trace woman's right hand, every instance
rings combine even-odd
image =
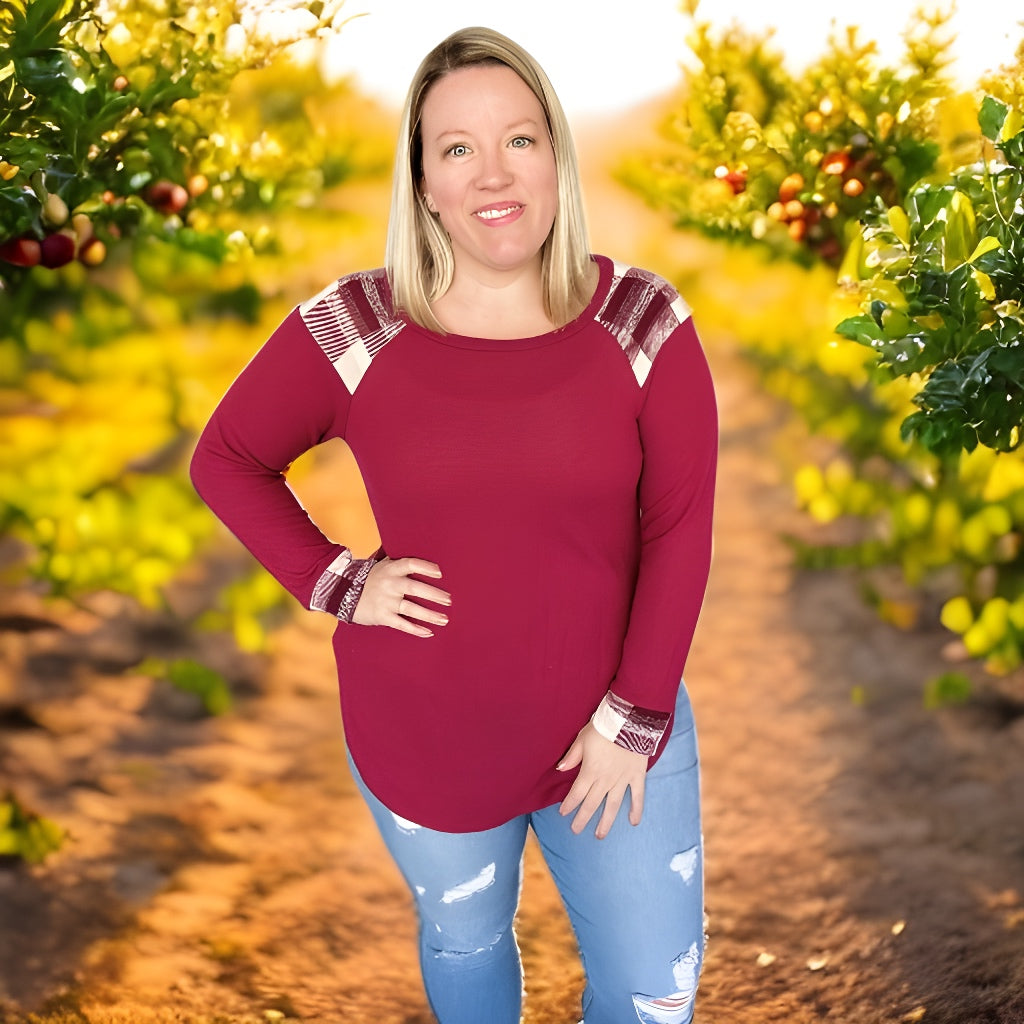
[[[356,624],[388,626],[421,637],[433,636],[433,632],[412,619],[443,627],[449,620],[444,613],[423,606],[413,599],[427,600],[445,606],[451,606],[451,596],[446,591],[411,577],[415,575],[438,578],[443,574],[435,563],[416,558],[402,558],[394,560],[384,557],[373,566],[366,578],[361,595],[353,613],[352,622]]]

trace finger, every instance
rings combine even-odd
[[[430,637],[434,635],[432,631],[424,626],[418,624],[399,615],[395,615],[388,621],[383,624],[400,631],[421,637]]]
[[[413,557],[408,557],[396,560],[393,564],[398,567],[403,575],[416,574],[433,578],[440,578],[442,574],[440,568],[436,563]]]
[[[446,625],[448,621],[448,616],[442,612],[425,608],[404,597],[398,604],[398,614],[403,617],[411,618],[441,626]]]
[[[611,830],[622,802],[624,792],[615,790],[608,793],[605,798],[603,812],[599,820],[595,833],[598,839],[604,839]]]
[[[604,796],[597,787],[591,787],[572,822],[571,829],[577,836],[585,829],[598,809]]]
[[[572,745],[564,757],[556,766],[556,770],[565,771],[572,769],[581,763],[583,754],[583,748],[581,740],[577,739]]]
[[[581,803],[585,797],[589,788],[589,783],[583,782],[578,775],[569,791],[559,807],[559,812],[562,816],[566,816],[572,813]]]
[[[630,823],[635,826],[640,824],[642,818],[645,790],[645,776],[641,776],[638,780],[630,783],[631,801],[629,819]]]
[[[411,579],[406,579],[404,584],[406,597],[414,597],[443,605],[451,605],[451,595],[446,591],[423,582]]]

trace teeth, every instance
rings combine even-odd
[[[481,211],[476,215],[484,219],[497,219],[501,217],[506,216],[513,212],[519,208],[518,204],[502,209]]]

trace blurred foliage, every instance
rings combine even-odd
[[[42,863],[49,855],[62,847],[67,837],[64,829],[56,823],[25,808],[12,793],[8,792],[0,801],[0,858],[10,857],[32,864]]]
[[[137,670],[150,677],[164,680],[182,692],[193,694],[198,698],[206,714],[213,716],[224,714],[233,708],[233,698],[229,684],[223,675],[210,667],[192,659],[183,658],[166,661],[155,659],[147,659],[138,666]]]
[[[742,245],[763,259],[729,257],[747,293],[722,304],[720,325],[736,335],[768,390],[790,402],[810,429],[813,460],[793,468],[797,500],[820,525],[825,540],[792,540],[800,565],[856,567],[866,581],[862,591],[883,618],[904,629],[917,624],[923,610],[942,605],[942,622],[961,637],[950,655],[982,658],[990,671],[1004,675],[1020,666],[1024,649],[1024,463],[1019,450],[1024,401],[1021,306],[1024,301],[1024,180],[1024,45],[1015,64],[984,79],[985,97],[954,95],[945,72],[949,48],[948,15],[916,13],[905,35],[906,57],[899,69],[880,67],[870,44],[860,45],[854,28],[831,38],[825,55],[800,74],[789,74],[767,35],[755,36],[735,27],[718,32],[698,21],[691,2],[693,70],[687,71],[681,100],[664,127],[665,149],[653,160],[633,160],[622,169],[625,179],[681,226]],[[964,690],[953,675],[934,683],[926,698],[931,705],[957,700]],[[893,587],[890,566],[900,569],[901,585]]]
[[[0,493],[0,534],[20,542],[20,553],[3,568],[8,583],[31,578],[44,593],[70,597],[109,587],[160,607],[165,587],[213,532],[214,521],[193,492],[183,468],[196,432],[253,347],[254,323],[280,314],[263,304],[280,289],[292,255],[279,227],[322,220],[326,190],[356,176],[380,176],[390,161],[390,143],[373,114],[344,81],[329,86],[318,71],[322,41],[345,23],[340,0],[300,7],[230,3],[201,7],[173,0],[7,0],[0,7]],[[263,642],[252,607],[269,608],[265,585],[252,582],[255,598],[235,583],[222,595],[221,621],[237,628],[247,650]]]
[[[687,40],[697,67],[687,74],[684,99],[662,126],[665,149],[624,163],[621,177],[655,205],[667,209],[678,227],[692,227],[714,237],[756,243],[806,264],[821,259],[837,265],[858,218],[879,199],[888,205],[901,202],[910,186],[935,167],[939,156],[936,117],[939,101],[950,93],[948,15],[917,13],[906,34],[906,54],[903,68],[879,67],[874,42],[861,42],[855,28],[833,35],[823,56],[798,76],[786,71],[781,54],[770,46],[771,32],[752,33],[736,24],[721,31],[696,17],[697,4],[691,4],[691,30]]]

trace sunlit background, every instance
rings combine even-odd
[[[446,0],[442,3],[423,3],[418,0],[347,0],[345,10],[352,15],[361,14],[329,48],[327,60],[339,74],[354,71],[362,87],[392,104],[401,104],[408,81],[427,48],[464,25],[483,24],[503,32],[523,44],[545,67],[570,115],[614,112],[677,86],[685,47],[686,24],[678,0],[636,0],[624,9],[605,0],[556,2],[549,0]],[[892,61],[902,50],[901,34],[917,4],[911,0],[825,0],[797,5],[766,3],[761,0],[701,0],[697,14],[715,24],[725,25],[734,20],[751,30],[774,29],[776,41],[794,70],[817,56],[831,31],[857,25],[863,38],[874,41],[882,58]],[[963,84],[973,85],[982,72],[1010,62],[1021,32],[1014,22],[1015,5],[1004,0],[951,0],[931,7],[954,12],[956,75]]]
[[[422,54],[455,28],[483,22],[521,41],[545,66],[573,121],[594,249],[666,276],[690,304],[713,369],[723,423],[714,570],[687,672],[702,748],[710,941],[697,1018],[721,1024],[1020,1024],[1024,1019],[1024,445],[1024,56],[1017,0],[964,0],[938,36],[920,28],[907,59],[910,0],[804,3],[701,0],[696,24],[670,0],[213,0],[6,0],[0,4],[0,1024],[432,1024],[418,975],[410,904],[346,768],[329,616],[309,614],[220,526],[192,489],[186,468],[197,436],[229,383],[292,308],[346,272],[381,264],[398,107]],[[578,1024],[582,977],[564,911],[539,859],[529,850],[520,922],[528,994],[524,1024]],[[288,480],[323,531],[365,556],[379,539],[353,453],[337,437],[298,458]],[[850,24],[873,54],[849,46]]]

